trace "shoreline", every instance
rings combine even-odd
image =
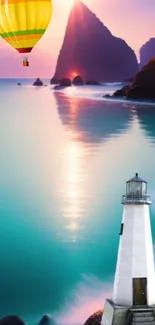
[[[55,90],[52,88],[53,93],[58,93],[66,97],[78,98],[91,100],[98,101],[119,103],[126,104],[130,104],[146,106],[155,107],[155,101],[145,100],[133,100],[127,99],[124,97],[116,97],[109,94],[109,97],[102,97],[92,96],[94,95],[87,97],[84,93],[80,95],[73,94],[69,92],[65,93],[65,87],[64,90]]]
[[[115,82],[113,83],[107,83],[99,85],[87,85],[64,87],[63,89],[59,89],[55,90],[54,87],[56,85],[46,84],[42,84],[44,85],[40,87],[38,86],[33,86],[33,85],[28,83],[28,84],[24,83],[19,86],[22,88],[31,88],[45,90],[46,89],[50,90],[55,94],[60,94],[64,96],[68,97],[98,101],[118,103],[134,105],[141,106],[139,105],[144,106],[155,107],[155,100],[143,100],[145,99],[140,100],[128,99],[124,97],[117,97],[113,96],[113,93],[118,90],[117,88],[120,84],[124,84],[120,82]],[[113,90],[107,89],[105,88],[107,87],[111,87],[115,88]],[[11,84],[11,86],[16,87],[20,87],[16,85],[18,84]],[[27,81],[33,79],[25,78],[23,80]],[[75,93],[74,90],[81,90],[81,93],[75,91]],[[90,90],[89,96],[86,90]],[[0,79],[1,81],[5,79]],[[109,96],[105,97],[103,97],[107,95]],[[102,94],[101,90],[103,90]],[[6,86],[6,84],[3,85]],[[72,91],[73,88],[73,93]],[[93,90],[92,92],[90,91]]]

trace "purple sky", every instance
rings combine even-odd
[[[9,77],[11,78],[16,77],[42,77],[48,78],[52,77],[54,72],[56,61],[63,39],[68,16],[70,10],[71,4],[73,0],[53,0],[53,17],[49,27],[42,39],[41,39],[33,50],[30,56],[30,68],[22,68],[22,57],[1,38],[0,43],[1,49],[0,54],[0,78]],[[114,35],[122,38],[134,49],[139,59],[139,48],[152,37],[155,37],[155,0],[132,0],[128,1],[122,0],[84,0],[84,2],[110,30]]]

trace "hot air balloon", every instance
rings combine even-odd
[[[36,44],[41,38],[45,32],[50,22],[52,15],[52,4],[51,0],[0,0],[0,36],[20,53],[24,54],[23,62],[23,66],[29,66],[28,58],[26,54],[31,52],[33,48]]]

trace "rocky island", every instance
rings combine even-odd
[[[33,84],[33,86],[43,86],[43,83],[40,78],[37,78]]]
[[[136,56],[133,50],[129,47],[125,41],[120,38],[113,36],[109,30],[96,16],[86,5],[79,0],[76,0],[71,10],[68,21],[62,46],[57,61],[55,73],[51,81],[53,83],[64,78],[69,78],[71,81],[76,75],[80,75],[85,82],[95,80],[96,83],[103,82],[111,82],[123,80],[134,75],[138,72],[138,65]]]

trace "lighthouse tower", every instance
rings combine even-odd
[[[120,237],[117,261],[114,283],[113,294],[113,300],[106,300],[103,317],[102,318],[102,325],[119,324],[125,324],[125,315],[128,310],[132,308],[138,308],[145,309],[151,307],[155,309],[155,278],[154,259],[152,239],[150,222],[149,207],[151,203],[151,199],[147,192],[147,182],[140,178],[137,173],[133,178],[126,182],[126,193],[122,198],[122,204],[124,205],[123,216],[120,231]],[[120,317],[119,323],[118,321],[118,317]]]

